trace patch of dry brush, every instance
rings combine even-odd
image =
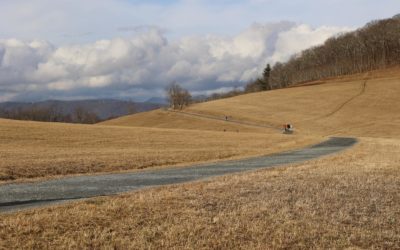
[[[2,216],[0,220],[0,244],[6,248],[14,247],[27,248],[117,248],[121,249],[154,248],[246,248],[250,249],[281,248],[342,248],[349,247],[372,248],[400,248],[400,142],[395,140],[363,139],[359,145],[345,153],[306,163],[282,168],[215,178],[207,181],[152,189],[111,198],[100,198],[67,205]]]

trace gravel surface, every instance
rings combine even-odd
[[[148,187],[180,183],[203,179],[210,177],[245,171],[253,170],[300,162],[339,152],[354,145],[358,140],[354,138],[344,138],[334,137],[316,145],[298,150],[280,153],[271,155],[240,160],[205,164],[169,169],[130,173],[97,175],[93,176],[88,176],[68,177],[60,179],[34,183],[22,184],[12,184],[0,186],[0,212],[12,212],[24,209],[98,196],[107,196],[140,189]]]

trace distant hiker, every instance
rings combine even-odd
[[[225,120],[227,121],[228,120],[228,116],[225,116]]]

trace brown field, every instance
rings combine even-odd
[[[394,69],[376,71],[371,73],[326,80],[324,84],[293,88],[250,94],[193,105],[184,111],[210,115],[218,117],[230,116],[234,119],[253,122],[261,124],[272,124],[278,127],[285,123],[290,122],[294,125],[300,135],[318,135],[323,136],[340,135],[365,136],[391,138],[400,138],[400,114],[399,110],[400,104],[400,69]],[[135,116],[135,115],[103,123],[124,126],[167,127],[171,114],[166,111],[154,111]],[[201,127],[200,122],[198,126],[193,120],[192,126]]]
[[[231,159],[272,153],[291,148],[297,148],[309,144],[315,143],[320,138],[290,137],[279,134],[265,133],[261,134],[236,132],[221,132],[186,130],[180,129],[129,128],[104,126],[59,124],[15,121],[0,119],[0,182],[45,177],[53,177],[66,175],[121,171],[133,170],[199,162]]]
[[[391,77],[385,78],[368,77],[364,76],[354,81],[352,77],[336,80],[328,80],[326,84],[279,90],[266,93],[257,93],[224,100],[205,103],[193,106],[190,111],[201,113],[212,113],[217,115],[223,113],[231,114],[239,119],[273,123],[277,125],[287,122],[293,123],[299,132],[305,135],[343,135],[393,138],[400,138],[400,114],[399,110],[400,104],[400,75],[396,78]]]
[[[5,248],[62,248],[117,249],[208,248],[227,249],[238,248],[255,249],[278,248],[367,248],[400,249],[400,176],[399,172],[400,160],[400,144],[398,140],[365,138],[354,148],[342,154],[301,164],[275,169],[215,178],[207,181],[157,188],[110,198],[98,198],[62,206],[41,209],[9,215],[2,215],[0,222],[0,244]]]
[[[360,143],[343,153],[299,164],[279,168],[225,176],[203,181],[157,188],[106,198],[96,198],[84,201],[0,216],[0,248],[25,248],[152,249],[175,248],[203,249],[214,248],[218,249],[319,248],[363,248],[400,249],[400,69],[390,69],[365,74],[326,80],[320,84],[246,95],[191,106],[187,111],[221,117],[229,115],[236,119],[258,123],[279,125],[286,122],[294,123],[296,130],[296,136],[283,136],[272,130],[243,126],[159,110],[138,115],[125,117],[94,126],[30,123],[0,120],[0,154],[9,156],[9,165],[0,169],[20,169],[21,173],[29,174],[62,169],[82,169],[75,166],[87,166],[85,172],[113,171],[196,161],[216,160],[268,153],[301,146],[330,135],[346,135],[360,137]],[[41,168],[41,161],[50,163],[55,168]],[[27,164],[16,165],[23,161],[29,164],[30,170],[24,168]],[[225,129],[241,132],[219,132]],[[90,169],[93,164],[103,167]]]
[[[141,113],[131,116],[126,116],[111,120],[100,123],[98,125],[126,126],[143,127],[163,128],[174,129],[206,130],[207,131],[247,132],[266,133],[276,133],[276,131],[266,128],[251,126],[245,126],[238,124],[228,122],[221,120],[212,120],[200,117],[186,115],[168,111],[166,110],[160,109],[149,112]],[[223,116],[217,117],[223,119]]]

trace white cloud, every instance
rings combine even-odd
[[[324,26],[314,29],[307,25],[303,24],[294,27],[287,31],[280,33],[276,45],[276,50],[271,58],[274,61],[284,61],[288,59],[288,57],[298,52],[308,48],[322,43],[334,34],[351,30],[348,28],[328,27]]]
[[[285,60],[291,55],[310,46],[322,43],[329,36],[349,29],[334,27],[322,27],[314,29],[306,25],[298,25],[288,22],[265,24],[255,24],[235,36],[192,36],[171,41],[158,29],[150,29],[131,38],[117,38],[79,45],[56,47],[47,42],[38,40],[29,42],[13,39],[0,40],[0,100],[32,98],[72,98],[80,96],[105,97],[126,97],[127,93],[137,98],[160,94],[167,83],[177,81],[196,93],[208,93],[213,90],[230,88],[242,84],[258,75],[262,70],[266,62],[273,63],[279,60]]]

